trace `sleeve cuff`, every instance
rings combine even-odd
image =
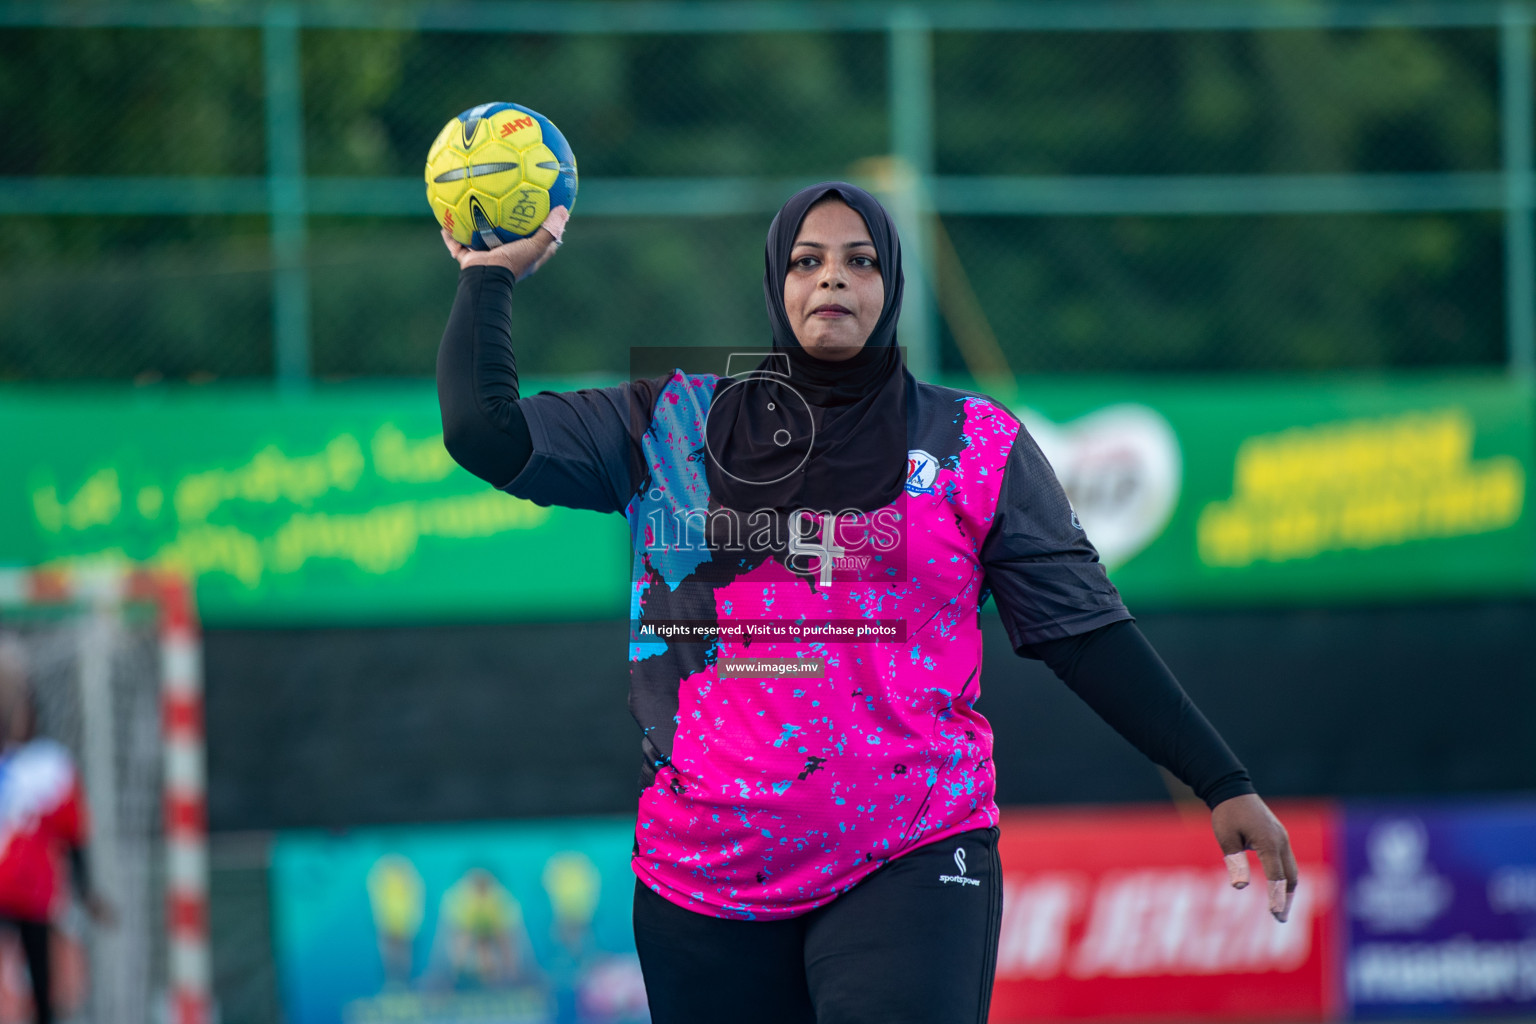
[[[470,280],[480,279],[485,280],[492,280],[504,283],[509,291],[515,286],[516,281],[515,277],[509,269],[499,266],[478,264],[461,268],[461,277]]]
[[[1033,645],[1082,635],[1120,621],[1134,621],[1134,617],[1124,605],[1085,612],[1069,620],[1058,620],[1045,627],[1023,630],[1013,636],[1013,625],[1004,615],[1004,624],[1010,634],[1010,640],[1017,656],[1029,658],[1036,657],[1027,650]]]
[[[1222,777],[1205,793],[1200,795],[1211,810],[1225,800],[1242,795],[1256,794],[1257,792],[1246,770],[1241,768]]]

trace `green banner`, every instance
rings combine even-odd
[[[1536,536],[1529,510],[1533,456],[1533,389],[1503,376],[1424,377],[1400,376],[1374,379],[1127,381],[1038,381],[1023,388],[1021,413],[1061,476],[1115,581],[1132,604],[1209,605],[1394,600],[1529,592],[1536,587]]]
[[[11,564],[136,560],[169,564],[196,577],[200,612],[209,624],[369,622],[429,618],[623,618],[627,609],[628,531],[620,517],[534,505],[497,491],[458,467],[443,448],[435,391],[429,383],[394,389],[320,390],[301,398],[214,389],[156,394],[9,391],[0,395],[0,428],[11,441],[0,459],[0,562]]]
[[[301,397],[213,388],[147,392],[15,389],[0,392],[0,425],[9,441],[0,459],[0,564],[25,565],[133,560],[173,565],[195,576],[204,619],[213,624],[378,622],[427,619],[624,617],[628,576],[627,527],[618,517],[534,505],[495,491],[456,466],[443,450],[434,390],[423,385],[320,389]],[[1028,380],[1012,403],[1050,458],[1116,581],[1133,607],[1394,600],[1536,591],[1536,535],[1530,515],[1534,394],[1528,384],[1485,374],[1467,377],[1289,380]]]

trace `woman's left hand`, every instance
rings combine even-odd
[[[1250,794],[1226,799],[1212,810],[1212,828],[1223,853],[1232,886],[1239,889],[1246,887],[1249,881],[1249,867],[1245,850],[1253,850],[1258,854],[1268,885],[1268,909],[1279,923],[1287,920],[1298,881],[1298,870],[1286,830],[1260,797]]]

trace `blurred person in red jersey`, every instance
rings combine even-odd
[[[97,922],[112,923],[112,909],[91,890],[85,864],[88,815],[80,779],[70,752],[58,741],[36,735],[36,704],[29,680],[25,652],[15,639],[0,638],[0,771],[0,922],[17,930],[28,966],[37,1024],[50,1024],[54,1020],[49,941],[51,923],[60,917],[69,903],[63,879],[66,858],[85,908]]]

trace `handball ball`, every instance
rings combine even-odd
[[[426,195],[438,222],[461,243],[479,251],[527,237],[539,228],[553,206],[573,207],[577,189],[577,170],[573,152],[562,134],[548,118],[516,103],[482,103],[450,120],[429,148],[425,171]]]

